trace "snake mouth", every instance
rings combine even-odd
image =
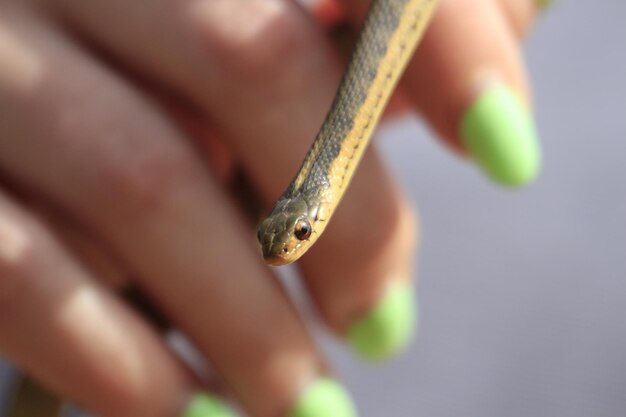
[[[288,264],[292,262],[285,257],[288,253],[281,248],[273,247],[269,245],[267,246],[262,246],[262,251],[265,263],[272,266],[280,266]]]
[[[262,247],[263,256],[266,264],[273,266],[280,266],[290,264],[297,260],[300,256],[298,249],[300,248],[301,242],[294,247],[289,250],[287,246],[283,245],[266,246]]]
[[[288,260],[279,256],[274,255],[270,255],[268,256],[264,256],[265,263],[272,266],[281,266],[286,265],[292,262],[291,260]]]

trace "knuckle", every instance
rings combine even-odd
[[[206,39],[213,51],[217,52],[226,69],[239,78],[261,80],[270,75],[275,76],[285,64],[296,61],[299,55],[305,53],[310,44],[311,31],[308,23],[295,7],[287,2],[256,0],[248,2],[235,2],[227,1],[213,2],[209,0],[210,6],[204,2],[211,10],[201,27],[202,36]]]
[[[118,159],[114,157],[105,165],[103,177],[105,199],[121,203],[132,212],[144,213],[148,210],[153,211],[158,211],[167,207],[174,197],[176,190],[192,177],[192,164],[189,157],[180,149],[162,144],[158,145],[156,141],[141,148],[141,151],[128,158],[122,158]]]
[[[5,312],[15,306],[22,304],[23,300],[33,291],[33,272],[41,257],[41,246],[38,242],[37,234],[33,225],[12,218],[2,217],[0,221],[0,316],[6,316]]]

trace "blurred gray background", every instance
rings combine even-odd
[[[489,184],[474,167],[450,156],[416,120],[408,119],[382,129],[378,143],[391,167],[421,213],[423,238],[419,271],[421,323],[418,338],[410,351],[390,364],[366,365],[352,357],[339,343],[325,335],[323,345],[356,398],[363,417],[393,416],[398,417],[626,417],[626,134],[626,3],[619,0],[605,1],[560,0],[538,22],[526,43],[526,56],[534,87],[537,123],[543,141],[544,162],[542,175],[534,186],[515,193]],[[6,384],[9,367],[0,363],[0,392]]]

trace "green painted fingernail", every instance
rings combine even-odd
[[[391,287],[375,307],[368,313],[353,324],[348,331],[348,341],[355,351],[365,358],[372,360],[379,360],[387,358],[395,354],[408,344],[413,333],[417,317],[416,302],[411,287],[399,284]]]
[[[468,151],[478,164],[492,179],[505,185],[516,186],[531,182],[536,176],[539,170],[540,162],[540,149],[538,139],[532,117],[514,93],[508,88],[499,84],[487,88],[468,109],[462,118],[460,130],[461,136]]]
[[[236,414],[227,407],[222,401],[215,397],[204,393],[200,393],[193,396],[181,417],[236,417]]]
[[[288,417],[357,417],[357,412],[349,395],[343,386],[334,380],[327,378],[319,378],[311,385],[304,392],[290,413]]]
[[[554,0],[536,0],[536,2],[537,6],[540,11],[543,11],[550,7],[554,2]]]

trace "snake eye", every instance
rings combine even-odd
[[[311,225],[308,220],[302,219],[296,223],[294,230],[294,233],[297,239],[301,240],[305,240],[309,238],[312,232],[312,229]]]

